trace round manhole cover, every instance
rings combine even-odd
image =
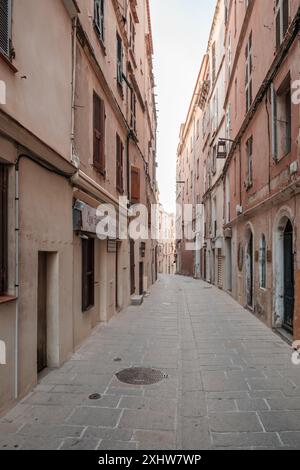
[[[120,382],[133,385],[149,385],[157,383],[163,380],[167,376],[160,371],[155,369],[149,368],[131,368],[129,369],[125,369],[117,373],[116,376]]]

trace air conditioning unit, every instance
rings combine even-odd
[[[239,205],[237,205],[236,208],[237,215],[241,215],[243,212],[243,207]]]

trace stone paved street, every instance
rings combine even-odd
[[[76,354],[61,369],[45,374],[34,391],[17,406],[0,420],[0,449],[144,449],[180,449],[241,448],[245,449],[272,448],[300,448],[300,368],[291,364],[291,348],[250,313],[244,310],[226,294],[202,282],[182,277],[161,277],[141,307],[131,307],[116,317],[106,326],[99,326]],[[169,376],[161,382],[150,386],[123,385],[115,376],[116,372],[128,367],[141,365],[160,369]],[[93,401],[88,398],[91,393],[101,393],[101,399]]]

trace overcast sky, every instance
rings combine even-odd
[[[160,193],[160,201],[168,212],[175,211],[176,171],[176,155],[180,126],[185,120],[191,98],[203,56],[205,54],[216,0],[151,0],[152,23],[154,42],[154,70],[157,87],[158,118],[159,122],[158,145],[158,178]]]

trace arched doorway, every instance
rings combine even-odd
[[[254,246],[253,239],[253,234],[251,230],[249,230],[248,237],[248,241],[246,251],[246,298],[247,306],[251,308],[253,308],[253,291],[254,285],[253,274],[253,250]]]
[[[283,323],[283,327],[293,333],[294,312],[295,296],[294,269],[294,264],[293,241],[293,228],[292,224],[290,220],[288,220],[284,230],[283,243],[283,261],[284,283],[284,302]]]
[[[287,207],[286,208],[280,212],[275,225],[274,238],[274,257],[275,261],[273,269],[274,289],[275,294],[274,301],[274,326],[278,328],[284,328],[293,334],[295,295],[294,256],[294,232],[292,220],[292,215]]]

